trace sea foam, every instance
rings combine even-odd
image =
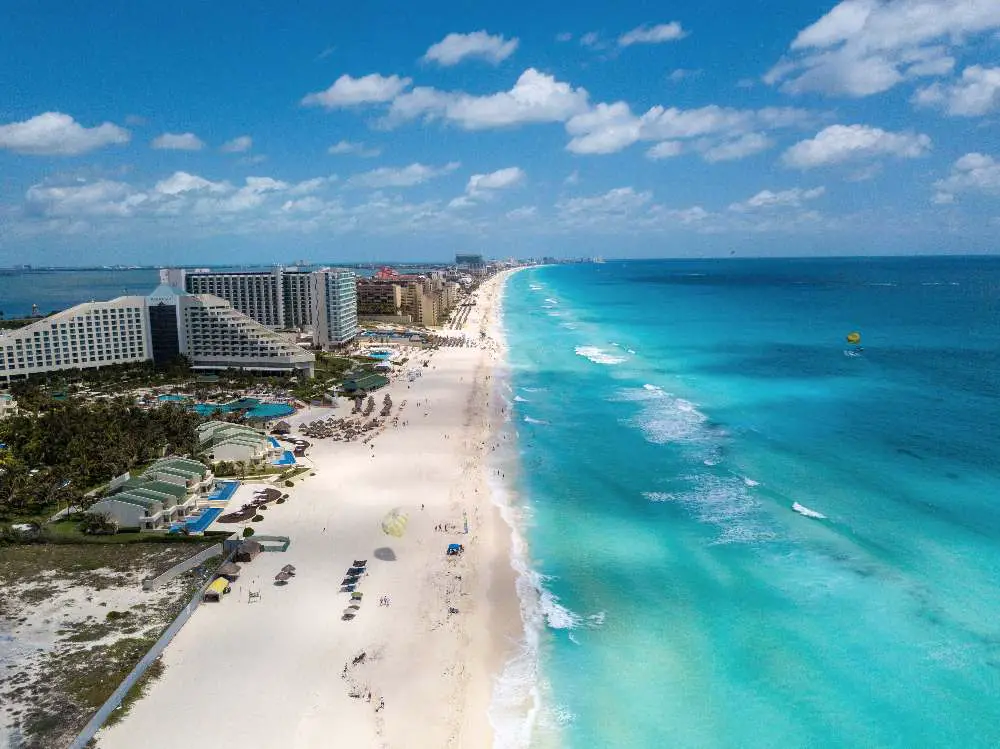
[[[620,364],[626,361],[626,357],[612,354],[598,347],[592,346],[576,346],[575,353],[580,356],[584,357],[597,364],[608,365],[613,365]]]

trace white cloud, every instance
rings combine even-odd
[[[396,188],[411,187],[445,175],[452,172],[461,165],[456,162],[451,162],[442,167],[438,168],[416,163],[401,168],[383,167],[350,177],[349,183],[360,187],[377,188],[395,187]]]
[[[152,140],[151,147],[158,150],[174,150],[195,151],[200,150],[206,145],[195,134],[188,132],[183,134],[165,133]]]
[[[574,170],[564,179],[563,184],[566,185],[575,185],[579,183],[580,179],[579,170]]]
[[[225,143],[220,147],[220,151],[227,153],[242,153],[248,151],[252,146],[252,137],[244,135],[235,138]]]
[[[523,206],[507,212],[505,217],[511,220],[525,220],[533,218],[537,215],[537,208],[534,206]]]
[[[125,217],[131,215],[140,205],[148,200],[148,196],[135,190],[127,184],[108,180],[100,180],[93,182],[63,186],[32,185],[27,191],[25,208],[30,215],[53,217]]]
[[[503,35],[491,35],[483,30],[466,34],[450,33],[441,41],[431,46],[422,59],[426,62],[435,62],[443,66],[453,66],[466,59],[473,58],[483,59],[496,65],[512,55],[520,43],[517,38],[506,40]]]
[[[327,152],[332,155],[353,155],[365,158],[376,157],[381,154],[381,150],[377,148],[366,148],[363,143],[359,143],[342,140],[328,148]]]
[[[701,74],[701,70],[678,68],[670,72],[667,76],[667,80],[675,83],[689,78],[696,77]]]
[[[674,157],[683,153],[683,143],[676,141],[661,141],[646,151],[646,156],[653,160],[661,160]]]
[[[769,149],[774,145],[774,141],[761,133],[754,132],[745,134],[734,139],[704,148],[702,154],[705,161],[712,163],[742,159]]]
[[[809,189],[795,188],[777,192],[764,189],[742,203],[734,203],[729,206],[730,210],[738,212],[746,212],[758,209],[768,209],[786,207],[798,208],[806,201],[813,200],[822,196],[825,192],[824,186]]]
[[[641,116],[634,115],[625,101],[612,104],[600,104],[568,121],[566,127],[568,133],[573,136],[567,147],[571,152],[583,154],[604,154],[617,152],[638,141],[665,141],[703,137],[721,138],[731,140],[729,151],[722,145],[712,155],[734,158],[741,149],[748,153],[764,148],[763,136],[756,132],[759,128],[778,128],[798,126],[811,121],[812,115],[804,110],[792,108],[767,108],[759,110],[739,110],[712,105],[690,110],[654,106]],[[705,153],[712,150],[714,143],[708,141],[701,150]],[[738,140],[745,135],[754,135],[744,141]]]
[[[384,122],[387,126],[418,118],[431,119],[442,118],[469,130],[489,129],[528,123],[561,122],[587,109],[588,95],[584,89],[574,87],[531,68],[524,71],[511,90],[483,96],[470,95],[463,92],[445,92],[426,87],[419,87],[395,98]]]
[[[794,93],[814,91],[829,94],[863,97],[887,90],[908,78],[948,73],[954,62],[943,43],[960,46],[970,37],[1000,27],[1000,4],[993,0],[845,0],[796,36],[787,55],[764,76],[765,83],[780,84],[783,91]]]
[[[566,131],[573,136],[566,149],[578,154],[605,154],[618,152],[638,141],[640,137],[641,121],[633,115],[627,103],[622,102],[611,104],[599,103],[589,111],[576,115],[567,122]]]
[[[27,120],[0,126],[0,149],[8,149],[18,153],[32,155],[79,155],[108,145],[128,143],[130,136],[129,131],[109,122],[90,128],[83,127],[70,116],[59,112],[46,112]]]
[[[573,34],[569,32],[563,32],[556,35],[556,41],[562,43],[571,41],[573,37]]]
[[[934,203],[943,204],[954,202],[956,192],[976,192],[1000,196],[1000,162],[989,155],[973,152],[964,155],[953,164],[950,175],[946,178],[935,182],[933,187],[938,191],[932,199]]]
[[[393,75],[387,77],[374,73],[356,79],[346,74],[342,75],[326,90],[306,95],[301,102],[304,106],[321,106],[327,109],[341,108],[366,104],[390,102],[411,85],[412,79]]]
[[[631,186],[612,189],[601,195],[590,197],[580,197],[567,199],[557,203],[556,208],[564,215],[625,214],[637,211],[645,207],[652,200],[652,193],[647,191],[637,192]]]
[[[320,177],[304,180],[294,185],[289,189],[289,193],[293,195],[303,195],[311,193],[337,181],[338,177],[334,175],[329,177]]]
[[[787,166],[803,169],[842,163],[854,160],[891,156],[898,158],[916,158],[924,155],[931,149],[931,139],[927,135],[908,132],[898,133],[889,132],[878,128],[861,125],[832,125],[819,132],[814,138],[801,141],[785,151],[783,159]]]
[[[177,171],[169,177],[156,183],[154,191],[162,195],[177,195],[192,191],[227,192],[232,188],[228,183],[220,182],[213,182],[196,175],[181,171]]]
[[[639,43],[652,44],[678,40],[688,35],[679,22],[674,21],[666,24],[660,24],[653,26],[643,25],[629,31],[619,37],[618,44],[623,47]]]
[[[1000,67],[986,68],[976,65],[964,69],[960,78],[947,84],[935,83],[916,92],[913,98],[914,103],[922,106],[937,107],[952,116],[962,116],[969,117],[985,115],[1000,107]]]
[[[598,32],[588,32],[581,35],[579,41],[580,45],[588,48],[597,49],[601,49],[606,46],[602,41]]]
[[[506,189],[513,187],[523,182],[526,176],[524,171],[518,167],[509,167],[486,174],[476,174],[471,176],[466,187],[467,194],[474,195],[490,191]]]

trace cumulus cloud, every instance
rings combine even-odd
[[[443,66],[453,66],[466,59],[472,58],[485,60],[495,65],[506,59],[515,52],[520,41],[516,38],[508,40],[502,35],[491,35],[484,30],[466,34],[458,33],[450,33],[443,40],[432,45],[421,59],[426,62],[435,62]]]
[[[252,146],[252,137],[244,135],[235,138],[225,143],[220,147],[220,151],[227,153],[242,153],[248,151]]]
[[[342,75],[326,90],[308,94],[300,102],[306,106],[321,106],[327,109],[343,108],[367,104],[384,103],[391,101],[411,85],[412,79],[393,75],[387,77],[375,73],[356,78],[346,74]]]
[[[395,98],[383,123],[389,127],[410,120],[421,118],[426,120],[441,119],[454,123],[467,130],[476,130],[512,126],[527,123],[562,122],[576,114],[585,111],[588,105],[588,95],[586,90],[558,81],[553,77],[531,68],[524,71],[510,90],[482,96],[471,95],[463,92],[446,92],[427,87],[418,87]]]
[[[618,40],[618,44],[623,47],[639,44],[653,44],[679,40],[687,35],[678,21],[651,26],[645,25],[635,28],[621,35]]]
[[[471,176],[466,187],[467,194],[475,196],[493,191],[511,188],[523,182],[526,176],[524,171],[518,167],[509,167],[485,174],[476,174]]]
[[[562,215],[624,214],[636,211],[646,206],[652,199],[652,193],[648,191],[637,192],[633,187],[629,186],[612,189],[601,195],[589,197],[579,197],[567,199],[557,203],[556,208]]]
[[[0,149],[7,149],[18,153],[32,155],[55,155],[70,156],[82,154],[109,145],[128,143],[130,136],[129,131],[109,122],[90,128],[82,126],[69,115],[58,112],[46,112],[26,120],[0,126]]]
[[[351,185],[370,188],[400,188],[411,187],[448,174],[454,171],[461,165],[457,162],[451,162],[439,168],[418,163],[414,163],[402,168],[382,167],[363,173],[355,175],[348,180]]]
[[[954,202],[956,193],[969,192],[1000,195],[1000,162],[991,156],[975,152],[971,152],[964,155],[953,164],[949,176],[934,183],[935,193],[933,202],[941,204]]]
[[[1000,67],[990,68],[974,65],[964,69],[960,78],[954,81],[944,84],[938,82],[918,90],[913,97],[914,103],[920,106],[939,108],[949,115],[966,117],[981,116],[1000,108]]]
[[[204,142],[193,133],[188,132],[183,134],[165,133],[153,139],[151,143],[152,148],[159,150],[173,150],[194,151],[201,150],[205,146]]]
[[[162,195],[177,195],[192,191],[225,192],[232,188],[228,183],[220,182],[213,182],[199,176],[182,171],[178,171],[169,177],[156,183],[154,191]]]
[[[775,142],[762,133],[751,132],[727,141],[706,147],[702,152],[703,158],[710,163],[738,160],[760,153],[771,148]]]
[[[788,149],[782,157],[786,165],[801,169],[832,165],[852,161],[888,156],[899,158],[916,158],[927,154],[931,147],[931,139],[927,135],[908,132],[895,133],[863,125],[832,125],[819,132],[814,138],[801,141]]]
[[[640,137],[642,121],[633,115],[628,104],[623,101],[610,104],[600,103],[588,111],[579,114],[571,118],[566,125],[567,132],[573,137],[567,146],[568,151],[579,154],[605,154],[618,152],[638,141]]]
[[[757,130],[800,126],[812,120],[812,115],[804,110],[792,108],[767,108],[759,110],[740,110],[712,105],[690,110],[654,106],[641,116],[634,115],[626,102],[617,102],[613,104],[599,104],[587,111],[570,119],[565,127],[572,137],[566,149],[579,154],[604,154],[618,152],[638,141],[667,141],[710,137],[715,140],[704,141],[700,150],[707,159],[721,160],[749,155],[771,144]],[[716,143],[720,138],[728,143]]]
[[[814,92],[861,97],[886,91],[908,78],[949,73],[954,62],[946,45],[960,46],[970,37],[1000,28],[1000,4],[991,0],[844,0],[796,36],[787,55],[764,76],[764,81],[790,93]]]
[[[734,203],[729,206],[730,210],[738,212],[746,212],[754,210],[788,207],[796,208],[801,207],[804,202],[821,197],[825,192],[824,186],[808,189],[796,188],[775,192],[766,189],[759,192],[744,202]]]
[[[377,148],[368,148],[362,143],[353,142],[342,140],[328,148],[327,152],[332,155],[353,155],[365,158],[369,158],[376,157],[381,154],[381,150]]]
[[[148,199],[146,195],[136,191],[126,183],[107,180],[100,180],[94,182],[57,186],[33,185],[27,190],[25,198],[25,209],[28,215],[65,218],[70,217],[125,217],[133,214],[138,207]]]
[[[680,155],[684,151],[683,143],[676,141],[663,141],[655,145],[646,151],[646,156],[653,160],[661,160],[674,157]]]

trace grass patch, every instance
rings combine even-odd
[[[161,656],[154,660],[143,674],[126,694],[117,710],[112,712],[105,723],[106,726],[113,726],[127,716],[132,706],[146,694],[149,686],[163,675],[165,668]]]

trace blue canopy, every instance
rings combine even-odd
[[[456,543],[453,543],[448,545],[448,551],[458,551],[462,548],[461,545]]]

